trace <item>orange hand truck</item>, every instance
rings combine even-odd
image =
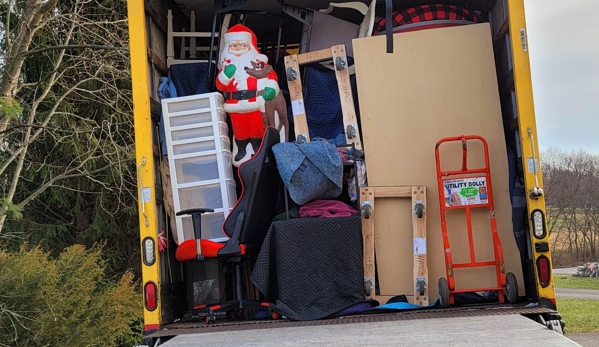
[[[459,293],[468,293],[490,291],[498,291],[498,298],[501,303],[505,303],[504,290],[509,303],[515,303],[518,298],[517,280],[514,274],[509,272],[506,276],[501,243],[498,235],[493,203],[488,148],[488,144],[484,138],[477,135],[462,136],[456,137],[449,137],[439,140],[436,145],[435,150],[443,242],[444,247],[447,278],[441,277],[438,283],[441,307],[448,307],[454,303],[454,294]],[[465,211],[469,244],[470,262],[460,263],[453,263],[445,215],[447,210],[461,210]],[[471,213],[472,208],[488,208],[494,249],[494,261],[476,261],[473,241]],[[497,286],[493,287],[461,289],[456,291],[454,273],[453,268],[489,267],[494,265],[497,278]],[[460,141],[462,145],[462,170],[450,171],[442,171],[441,166],[439,149],[442,143]],[[481,168],[469,169],[467,165],[467,144],[469,140],[482,142],[484,150],[485,166]]]

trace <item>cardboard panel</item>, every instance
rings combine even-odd
[[[511,205],[509,199],[507,157],[489,24],[484,24],[427,30],[394,35],[394,53],[387,55],[385,37],[378,36],[353,40],[360,110],[369,186],[426,185],[428,189],[427,223],[430,302],[438,298],[437,279],[445,275],[445,264],[441,233],[439,205],[434,152],[436,142],[443,137],[473,134],[481,135],[488,141],[491,160],[492,184],[498,229],[504,252],[506,271],[515,272],[522,296],[524,284],[517,247],[513,237],[511,221]],[[405,283],[411,283],[412,254],[405,245],[411,245],[410,207],[386,205],[404,202],[377,200],[377,214],[375,235],[378,272],[382,288],[381,294],[411,294]],[[447,222],[454,262],[469,260],[465,215],[463,211],[448,211]],[[478,261],[493,260],[491,232],[487,209],[479,209],[473,212],[474,244]],[[495,285],[495,272],[492,267],[456,270],[456,284],[459,289]],[[449,144],[441,150],[443,169],[460,169],[462,146]],[[469,147],[469,165],[483,165],[482,147],[473,142]]]

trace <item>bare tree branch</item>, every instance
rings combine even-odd
[[[47,47],[29,51],[23,53],[24,56],[29,56],[53,50],[84,49],[111,50],[122,51],[127,51],[127,48],[123,47],[106,46],[98,45],[71,45],[69,46],[63,46]]]

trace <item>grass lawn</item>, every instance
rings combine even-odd
[[[599,321],[597,317],[599,310],[599,300],[590,300],[563,298],[557,298],[557,308],[563,319],[566,323],[566,333],[590,332],[599,331]],[[599,290],[599,278],[579,277],[573,277],[569,275],[554,275],[555,288],[584,289],[590,289]]]
[[[599,300],[570,299],[562,298],[557,300],[557,308],[566,324],[565,329],[566,333],[592,332],[599,331],[599,321],[597,318],[597,312],[599,312]]]
[[[558,288],[581,289],[590,289],[599,290],[599,278],[593,277],[573,277],[569,275],[554,275],[555,287]]]

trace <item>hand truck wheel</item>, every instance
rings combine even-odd
[[[362,215],[363,215],[365,219],[369,219],[371,215],[372,211],[372,206],[369,204],[364,204],[362,207]]]
[[[440,278],[439,279],[438,284],[439,296],[440,306],[444,308],[448,308],[450,305],[450,301],[449,297],[450,297],[448,283],[446,278],[442,277]]]
[[[295,68],[291,67],[287,67],[286,71],[286,75],[287,81],[293,81],[297,79],[297,71]]]
[[[367,296],[371,296],[372,287],[372,283],[371,280],[367,279],[364,280],[364,285],[365,295]]]
[[[510,272],[509,271],[506,275],[506,292],[507,300],[508,302],[513,304],[517,302],[518,300],[518,286],[516,278],[514,274]]]
[[[423,218],[424,212],[424,205],[421,203],[415,204],[414,211],[417,216],[418,219]]]

